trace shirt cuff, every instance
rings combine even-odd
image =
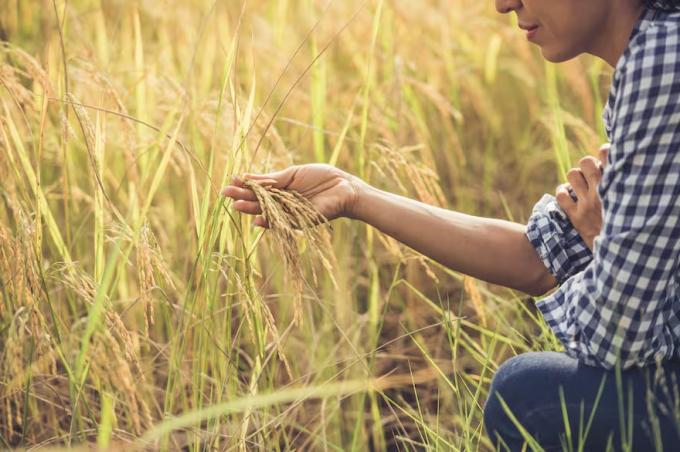
[[[566,215],[558,205],[554,196],[545,194],[534,207],[526,229],[526,236],[536,250],[539,257],[545,266],[560,284],[579,272],[592,260],[592,253],[573,226]]]

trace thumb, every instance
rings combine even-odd
[[[610,143],[606,143],[601,146],[598,152],[598,158],[600,161],[602,165],[602,169],[606,168],[608,156],[611,145]]]
[[[292,166],[283,170],[261,174],[253,174],[247,173],[243,175],[243,180],[252,180],[264,185],[276,188],[283,189],[289,186],[295,177],[298,170],[298,166]]]

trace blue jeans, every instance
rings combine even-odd
[[[484,412],[484,420],[488,435],[498,449],[514,451],[522,449],[527,434],[534,438],[527,442],[530,451],[538,445],[547,451],[578,450],[581,443],[583,451],[605,451],[610,443],[614,450],[646,451],[663,450],[680,450],[680,361],[666,361],[657,366],[630,369],[616,372],[585,365],[563,353],[549,352],[532,352],[513,357],[501,365],[494,376]]]

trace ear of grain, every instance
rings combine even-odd
[[[299,252],[298,242],[301,238],[306,242],[310,260],[317,258],[331,279],[333,284],[338,285],[332,275],[333,270],[329,231],[330,226],[327,219],[316,209],[308,199],[293,190],[284,190],[262,185],[252,180],[246,180],[244,184],[254,192],[262,209],[262,215],[267,222],[278,247],[282,254],[287,271],[292,278],[296,292],[294,296],[294,319],[299,325],[302,321],[302,313],[301,300],[306,283],[302,257]],[[312,265],[312,274],[314,285],[318,283],[316,271]]]

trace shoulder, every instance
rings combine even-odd
[[[676,117],[680,112],[680,13],[652,13],[648,12],[636,28],[627,48],[617,65],[612,82],[612,88],[608,104],[612,133],[611,140],[622,133],[629,134],[637,126],[647,128],[671,116]]]
[[[634,30],[627,47],[618,62],[613,74],[609,95],[603,114],[603,118],[608,137],[611,142],[618,126],[628,127],[633,112],[637,111],[640,122],[650,115],[649,108],[666,109],[670,103],[680,110],[680,12],[667,13],[647,10],[643,15]]]
[[[632,77],[649,77],[666,74],[677,75],[680,79],[680,13],[647,12],[634,32],[628,46],[616,67],[614,78],[619,80]]]
[[[659,13],[643,19],[634,33],[624,54],[617,65],[607,106],[603,115],[612,147],[609,156],[609,171],[605,171],[600,187],[602,196],[614,179],[616,173],[622,175],[637,171],[646,174],[661,174],[671,161],[680,163],[680,153],[677,148],[680,143],[680,14]],[[623,192],[626,181],[620,178],[618,190]]]

